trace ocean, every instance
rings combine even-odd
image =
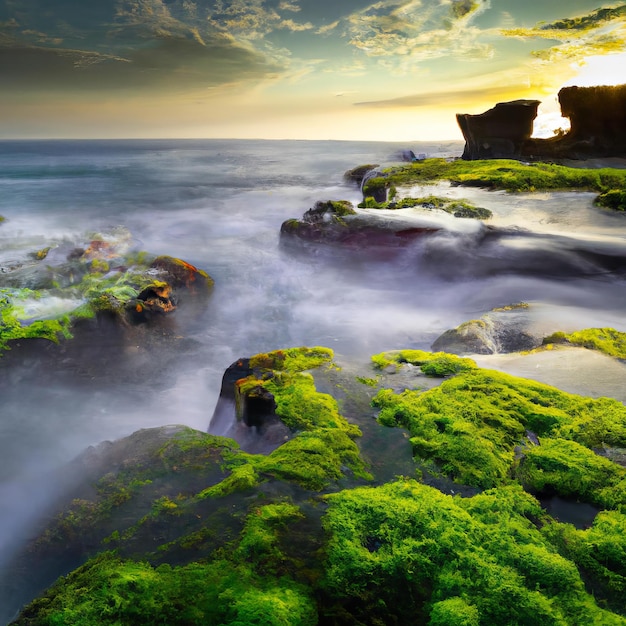
[[[0,214],[6,218],[0,225],[0,290],[11,269],[37,250],[88,241],[92,234],[120,230],[130,233],[133,249],[178,257],[210,273],[216,287],[205,309],[193,319],[179,321],[180,342],[168,347],[159,365],[141,362],[141,345],[126,357],[138,364],[133,376],[116,376],[116,360],[98,361],[97,351],[87,372],[59,362],[56,374],[42,377],[31,356],[0,370],[0,555],[0,624],[9,621],[19,606],[7,564],[56,488],[44,478],[92,444],[123,437],[141,428],[177,423],[208,430],[225,368],[240,357],[291,346],[320,345],[334,349],[338,362],[366,362],[371,354],[394,348],[428,349],[441,333],[494,308],[522,301],[532,303],[538,312],[534,322],[547,332],[606,325],[626,332],[624,272],[596,264],[598,254],[626,259],[626,217],[593,207],[594,193],[511,194],[437,185],[415,191],[424,196],[434,192],[470,200],[493,211],[499,237],[487,245],[479,245],[472,231],[434,237],[389,258],[369,257],[367,249],[338,255],[323,248],[296,254],[280,245],[280,225],[288,218],[298,218],[319,200],[362,200],[359,188],[343,179],[344,171],[364,163],[384,164],[396,161],[402,149],[433,156],[460,156],[462,142],[408,143],[238,140],[129,141],[0,141]],[[71,303],[40,301],[41,319]],[[573,391],[585,386],[574,371],[567,381]]]

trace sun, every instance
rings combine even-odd
[[[613,85],[626,84],[626,52],[623,53],[589,57],[583,61],[576,63],[574,67],[576,74],[564,85],[569,86],[573,85],[580,86]]]

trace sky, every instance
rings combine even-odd
[[[422,141],[462,139],[455,113],[481,113],[499,102],[523,98],[542,100],[534,134],[546,136],[568,125],[560,116],[556,93],[563,85],[626,84],[626,3],[601,4],[595,0],[296,0],[0,0],[0,138],[234,138]]]

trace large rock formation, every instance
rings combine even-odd
[[[577,159],[619,157],[626,157],[626,85],[619,86],[567,87],[561,89],[558,96],[563,116],[570,119],[571,127],[567,133],[548,139],[531,138],[533,121],[536,116],[539,100],[520,100],[498,104],[493,108],[479,115],[458,114],[457,119],[466,141],[462,158],[468,160],[496,158],[518,158],[541,159],[548,158]]]
[[[540,101],[534,100],[516,100],[509,102],[499,103],[493,108],[481,114],[476,115],[462,114],[457,114],[457,121],[463,133],[466,143],[462,158],[468,160],[496,158],[521,158],[523,143],[529,139],[532,133],[534,121]]]
[[[548,139],[531,139],[523,147],[523,155],[528,157],[585,159],[589,158],[626,157],[626,84],[617,86],[569,87],[561,89],[558,96],[563,116],[570,119],[571,129],[563,135]]]

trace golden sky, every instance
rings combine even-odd
[[[562,85],[626,84],[626,3],[600,4],[593,0],[281,0],[0,0],[0,138],[201,137],[388,140],[401,141],[462,139],[454,113],[479,113],[502,101],[526,97],[543,101],[535,131],[548,134],[562,125],[555,96]]]

